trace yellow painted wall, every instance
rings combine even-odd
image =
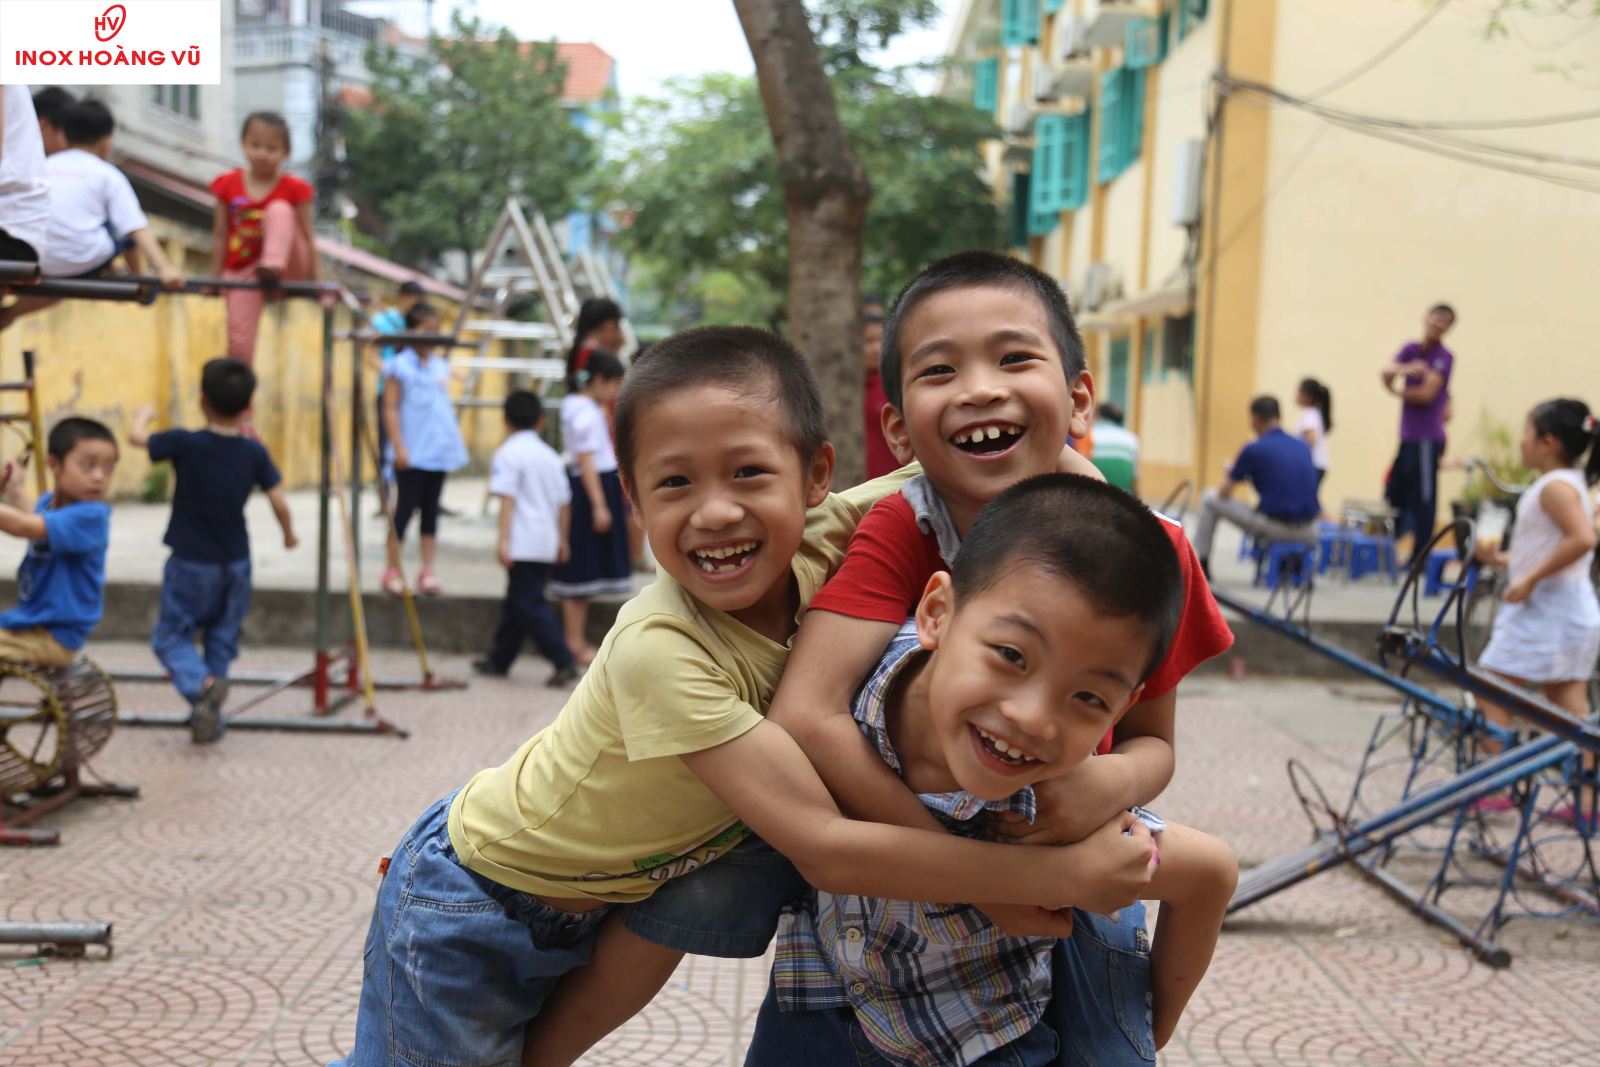
[[[1160,67],[1150,165],[1152,178],[1152,208],[1148,240],[1150,288],[1161,288],[1181,269],[1187,240],[1186,230],[1170,221],[1178,153],[1183,141],[1205,138],[1205,104],[1208,98],[1207,85],[1215,63],[1218,18],[1208,17],[1193,25],[1187,37],[1170,51]]]
[[[1295,110],[1260,112],[1270,124],[1268,178],[1274,188],[1263,231],[1258,365],[1250,383],[1289,402],[1297,379],[1308,372],[1329,381],[1334,395],[1332,465],[1323,503],[1376,495],[1397,441],[1398,402],[1381,388],[1377,371],[1404,342],[1417,337],[1426,307],[1440,300],[1456,305],[1460,323],[1445,341],[1457,354],[1450,455],[1470,455],[1482,411],[1517,427],[1532,404],[1557,395],[1575,395],[1600,404],[1600,300],[1596,300],[1596,242],[1600,237],[1600,195],[1456,162],[1334,128]],[[1576,34],[1569,20],[1529,18],[1514,13],[1511,39],[1486,42],[1477,5],[1456,5],[1437,16],[1389,60],[1320,102],[1350,110],[1420,119],[1509,118],[1594,110],[1593,88],[1535,68],[1585,62],[1593,69],[1600,37]],[[1277,6],[1277,83],[1292,93],[1310,93],[1355,67],[1420,16],[1413,3],[1297,0]],[[1592,121],[1467,135],[1531,149],[1600,159],[1600,122]],[[1459,474],[1443,479],[1442,504],[1460,487]],[[1320,137],[1290,177],[1283,177],[1314,135]]]
[[[72,413],[104,421],[124,443],[113,492],[117,497],[138,495],[150,466],[142,450],[126,448],[125,433],[137,408],[148,403],[157,409],[157,428],[203,426],[197,400],[201,366],[225,351],[225,325],[222,301],[202,296],[164,296],[152,307],[106,302],[67,302],[23,319],[0,335],[0,379],[21,378],[22,351],[33,348],[46,427]],[[322,336],[322,309],[303,301],[283,301],[263,313],[255,366],[259,381],[253,418],[289,487],[314,486],[318,480]],[[350,345],[342,341],[335,346],[335,437],[349,467]],[[483,412],[465,422],[474,456],[482,459],[491,452],[503,431],[494,412]],[[503,396],[505,388],[501,375],[487,375],[483,395]],[[14,456],[21,442],[8,435],[0,440],[5,456]],[[21,408],[20,396],[12,394],[0,401],[8,411]],[[335,317],[338,331],[349,330],[348,318],[342,310]],[[372,411],[370,374],[363,411]]]

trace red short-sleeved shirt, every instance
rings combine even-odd
[[[228,232],[224,268],[231,270],[243,269],[257,262],[261,255],[263,238],[263,210],[268,203],[278,199],[294,206],[312,201],[315,195],[313,186],[293,174],[284,174],[266,197],[259,201],[251,199],[246,187],[243,171],[236,169],[218,176],[210,185],[211,190],[228,211]]]
[[[933,535],[924,532],[918,525],[912,507],[902,494],[896,493],[880,501],[864,516],[852,537],[838,571],[810,602],[809,611],[823,610],[854,618],[899,624],[912,614],[929,580],[938,571],[947,570]],[[1184,585],[1184,603],[1177,632],[1164,659],[1147,680],[1141,699],[1148,700],[1168,694],[1195,667],[1231,647],[1234,638],[1213,598],[1199,562],[1180,525],[1162,517],[1162,524],[1177,552]],[[1100,752],[1110,751],[1110,734],[1101,743]]]

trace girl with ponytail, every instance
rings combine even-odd
[[[1296,435],[1311,448],[1319,489],[1329,467],[1329,452],[1328,437],[1332,429],[1331,406],[1331,393],[1327,386],[1315,378],[1307,377],[1299,384],[1297,401],[1301,412],[1296,424]]]

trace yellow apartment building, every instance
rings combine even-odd
[[[993,112],[1002,134],[985,156],[996,194],[1011,212],[1014,252],[1062,280],[1081,318],[1100,397],[1122,402],[1143,445],[1142,494],[1157,498],[1186,478],[1209,486],[1248,436],[1247,404],[1257,392],[1277,395],[1291,420],[1298,381],[1314,375],[1332,388],[1334,425],[1324,505],[1378,497],[1397,442],[1399,404],[1379,383],[1378,368],[1418,334],[1427,308],[1448,301],[1460,316],[1446,343],[1457,355],[1448,456],[1462,458],[1484,447],[1483,421],[1515,429],[1534,402],[1570,394],[1600,405],[1600,286],[1600,22],[1514,11],[1494,30],[1485,4],[1416,0],[964,0],[957,17],[944,89]],[[1461,487],[1456,473],[1441,486],[1441,508]]]

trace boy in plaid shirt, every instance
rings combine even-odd
[[[1136,701],[1176,633],[1184,596],[1179,564],[1161,522],[1133,497],[1095,480],[1054,473],[1026,480],[989,504],[973,525],[951,572],[937,575],[853,702],[854,719],[877,753],[953,834],[984,836],[987,812],[1016,814],[1032,822],[1036,809],[1032,785],[1064,774],[1093,754],[1097,742]],[[972,905],[924,903],[818,892],[783,916],[769,994],[761,1010],[747,1064],[850,1063],[940,1067],[1061,1063],[1057,1034],[1042,1022],[1052,994],[1052,936],[1009,937]],[[1153,875],[1148,896],[1165,902],[1153,959],[1157,1040],[1167,1037],[1210,959],[1232,888],[1232,856],[1220,841],[1137,809],[1123,815],[1123,826],[1142,820],[1172,857]],[[1110,982],[1112,1003],[1132,1002],[1143,1022],[1142,960],[1099,942],[1086,922],[1073,933],[1086,970]],[[1100,1034],[1081,1032],[1060,1035],[1094,1063]]]

